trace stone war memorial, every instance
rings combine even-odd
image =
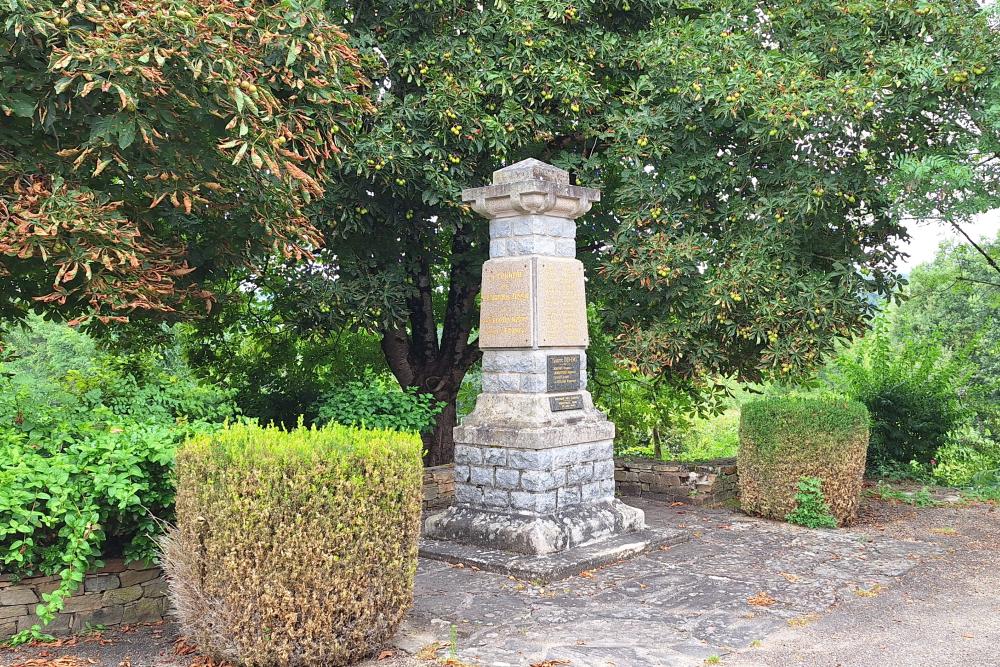
[[[490,259],[483,265],[479,343],[482,350],[483,382],[474,411],[455,430],[455,505],[425,520],[424,556],[535,579],[553,580],[684,538],[680,531],[653,531],[645,526],[643,512],[615,498],[613,447],[616,426],[595,408],[586,386],[586,349],[588,345],[584,267],[576,257],[576,218],[583,216],[600,197],[599,190],[570,185],[568,172],[530,158],[494,172],[493,185],[465,190],[462,199],[490,221]]]

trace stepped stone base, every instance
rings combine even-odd
[[[559,512],[538,515],[497,512],[471,507],[455,506],[428,518],[425,523],[425,537],[436,540],[445,540],[519,554],[532,555],[547,555],[598,542],[614,536],[637,532],[644,528],[644,512],[614,499],[604,502],[575,506]]]
[[[574,547],[561,552],[547,555],[525,555],[454,542],[425,539],[420,542],[420,555],[425,558],[464,565],[529,581],[547,583],[577,575],[581,572],[627,559],[655,549],[688,541],[691,535],[686,530],[668,529],[647,529],[611,537],[592,544]]]

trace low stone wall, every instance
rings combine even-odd
[[[738,477],[735,457],[695,463],[667,462],[650,459],[627,458],[615,460],[615,477],[618,494],[622,496],[638,496],[656,500],[688,502],[699,505],[720,504],[738,497]]]
[[[455,492],[454,467],[452,463],[438,466],[424,468],[423,479],[423,507],[425,511],[445,508],[451,505],[454,499]]]
[[[167,607],[167,584],[160,568],[134,563],[127,564],[119,560],[107,560],[105,567],[88,574],[78,592],[66,600],[64,608],[49,625],[43,627],[43,632],[54,635],[81,632],[89,626],[103,626],[108,627],[163,620]],[[41,600],[41,595],[59,588],[59,578],[55,576],[29,578],[14,582],[10,575],[0,575],[0,641],[41,622],[34,614],[35,607]]]
[[[719,504],[738,497],[738,479],[735,458],[722,459],[696,463],[682,463],[633,458],[629,459],[615,459],[614,476],[617,496],[640,496],[656,500],[689,502],[697,505]],[[441,509],[452,504],[455,492],[453,466],[449,464],[424,469],[423,496],[423,506],[425,510]]]

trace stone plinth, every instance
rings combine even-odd
[[[586,213],[601,196],[597,190],[569,185],[568,173],[535,160],[527,160],[495,172],[493,185],[464,191],[462,199],[490,220],[490,259],[484,264],[479,344],[483,352],[483,389],[474,411],[455,430],[455,506],[426,520],[425,536],[431,539],[478,546],[493,551],[532,555],[552,555],[644,530],[644,513],[615,499],[613,447],[614,426],[593,404],[585,380],[587,336],[584,266],[575,257],[576,218]],[[630,554],[642,540],[629,539]],[[614,556],[615,548],[598,550]]]

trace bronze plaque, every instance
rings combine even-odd
[[[537,315],[538,347],[586,347],[589,342],[588,334],[583,265],[578,259],[546,257],[537,259]]]
[[[483,265],[479,341],[481,349],[533,347],[533,331],[532,274],[530,258],[499,258],[489,260]]]
[[[576,391],[580,389],[581,381],[581,357],[577,354],[569,355],[547,355],[547,378],[546,391],[550,393]]]
[[[582,410],[584,406],[582,396],[578,394],[549,397],[550,410],[554,412],[558,411],[575,410]]]

